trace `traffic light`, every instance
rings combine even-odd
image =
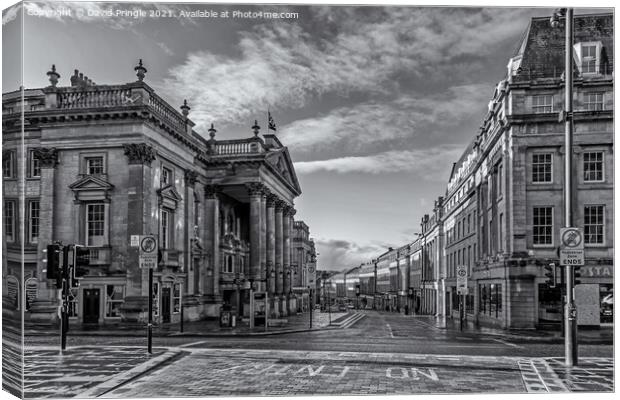
[[[73,277],[76,279],[81,278],[87,274],[88,270],[84,267],[90,265],[90,252],[88,248],[84,246],[78,245],[74,245],[74,268]]]
[[[573,267],[574,285],[576,285],[581,284],[581,280],[579,279],[581,276],[581,271],[580,273],[581,266],[575,266]]]
[[[358,284],[356,284],[355,288],[355,292],[356,296],[359,296],[360,294],[360,285]]]
[[[60,253],[61,255],[61,249],[60,245],[56,244],[52,244],[47,246],[46,251],[46,264],[47,262],[46,275],[47,279],[52,279],[57,281],[57,287],[60,287],[62,280],[62,269]]]
[[[545,276],[547,277],[546,284],[551,288],[555,288],[556,284],[556,268],[555,263],[551,263],[549,264],[544,266],[545,270]]]

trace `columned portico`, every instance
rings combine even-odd
[[[267,231],[266,254],[266,262],[267,274],[269,281],[269,294],[272,295],[276,293],[275,257],[275,204],[276,198],[273,194],[267,195],[266,206],[267,222],[266,227]]]
[[[220,294],[219,287],[220,257],[219,259],[220,235],[220,221],[219,217],[220,213],[220,201],[219,196],[221,192],[221,187],[217,185],[205,185],[205,216],[206,236],[205,245],[207,253],[208,264],[205,273],[201,276],[204,280],[203,288],[206,288],[206,295],[216,301]]]
[[[275,282],[276,294],[281,296],[283,293],[283,226],[283,209],[284,203],[280,200],[276,200],[275,205],[275,276]]]
[[[261,270],[261,222],[263,189],[263,185],[259,183],[251,183],[246,186],[248,190],[250,198],[250,222],[249,226],[250,234],[250,278],[255,281],[260,280]]]

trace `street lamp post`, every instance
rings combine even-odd
[[[331,279],[328,283],[328,289],[327,293],[328,299],[327,305],[328,309],[329,321],[329,326],[331,326],[331,299],[330,295],[331,287]]]
[[[565,84],[565,109],[562,114],[565,124],[565,158],[564,181],[564,197],[565,227],[573,227],[573,207],[572,203],[573,187],[572,183],[573,135],[573,39],[573,8],[563,8],[555,11],[551,19],[551,27],[558,27],[560,16],[565,16],[565,70],[564,74]],[[565,362],[567,366],[574,366],[578,364],[577,325],[577,312],[574,300],[574,281],[573,266],[565,265],[566,287],[565,328]]]

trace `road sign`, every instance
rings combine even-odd
[[[130,246],[133,247],[139,247],[140,239],[140,235],[131,235]]]
[[[308,267],[307,271],[308,271],[307,277],[308,286],[313,287],[314,287],[316,283],[316,279],[315,266],[312,264],[311,263]]]
[[[560,257],[560,265],[584,266],[584,241],[582,231],[578,228],[570,227],[568,228],[561,228],[560,235],[561,240],[559,253]]]
[[[467,288],[467,277],[468,279],[467,272],[467,267],[465,266],[458,266],[457,269],[457,288]]]
[[[140,268],[152,269],[156,269],[158,261],[158,247],[156,238],[152,235],[140,235],[139,248],[139,264]]]

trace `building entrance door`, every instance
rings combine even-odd
[[[170,315],[171,289],[168,287],[163,287],[162,290],[162,305],[161,303],[162,321],[164,323],[169,323],[170,321]]]
[[[83,298],[84,302],[83,307],[83,323],[92,323],[97,324],[99,321],[100,290],[100,289],[83,289]]]

